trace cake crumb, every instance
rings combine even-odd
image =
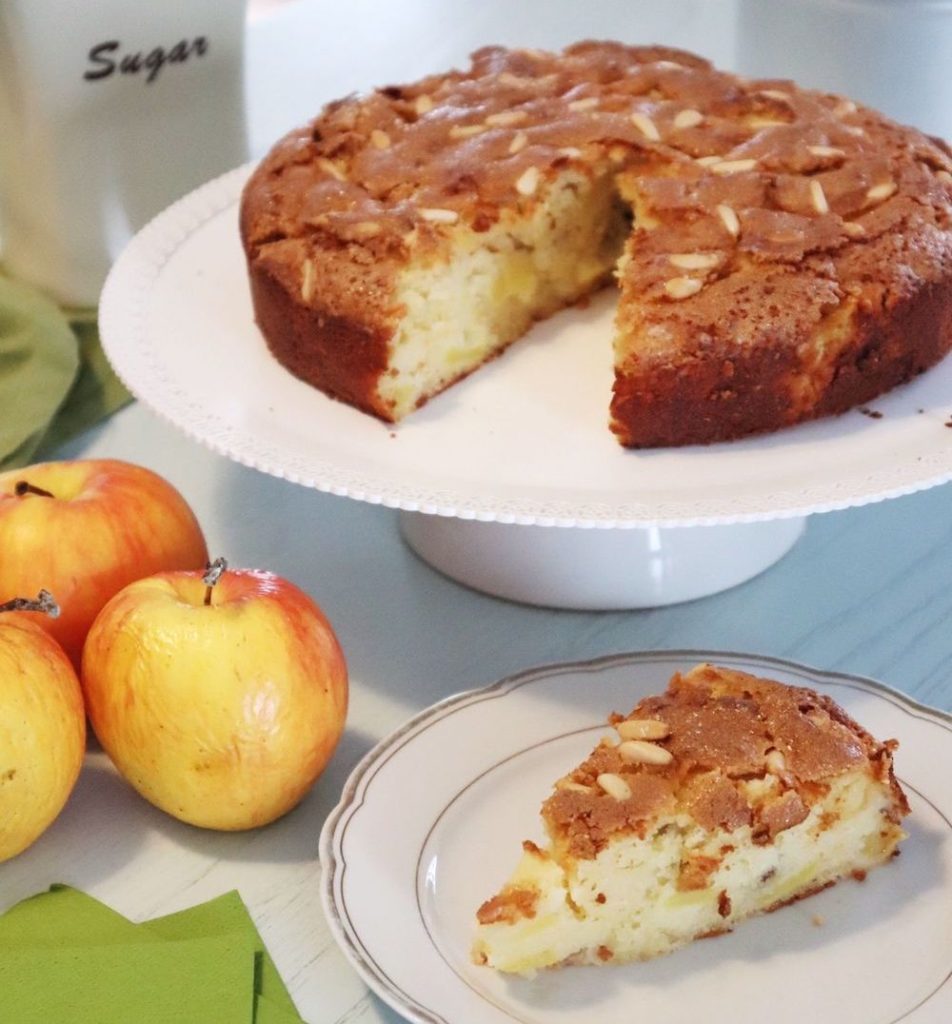
[[[877,410],[871,409],[868,407],[860,407],[859,411],[864,415],[873,419],[879,419],[883,417],[883,413]]]
[[[822,927],[825,923],[825,919],[822,915],[814,913],[811,918],[811,923],[816,927]]]
[[[731,900],[726,891],[722,890],[718,895],[718,912],[720,916],[725,918],[730,916],[732,909]]]

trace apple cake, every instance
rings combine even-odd
[[[625,962],[663,955],[697,938],[727,932],[742,919],[777,908],[821,890],[847,875],[863,878],[867,870],[891,858],[905,835],[900,823],[910,808],[892,770],[895,741],[878,742],[826,695],[704,663],[672,679],[665,695],[644,698],[627,717],[612,715],[613,739],[600,743],[588,758],[557,782],[542,808],[548,848],[525,841],[522,858],[509,881],[478,909],[473,959],[502,971],[525,974],[567,963]]]
[[[331,103],[311,123],[283,138],[255,170],[243,191],[240,221],[257,323],[276,358],[293,373],[326,393],[391,423],[398,420],[499,353],[533,324],[615,279],[618,287],[610,425],[621,444],[632,447],[714,442],[772,430],[860,405],[936,363],[952,346],[952,156],[947,145],[841,97],[799,88],[787,80],[743,80],[681,50],[585,41],[558,53],[488,47],[473,54],[471,67]]]

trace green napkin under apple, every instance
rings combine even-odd
[[[90,896],[68,886],[54,885],[50,890],[20,902],[0,917],[0,1018],[22,1024],[157,1024],[174,1020],[178,1024],[303,1024],[238,892],[231,892],[188,910],[136,924]]]

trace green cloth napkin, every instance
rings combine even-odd
[[[201,905],[164,917],[151,920],[138,926],[166,940],[219,934],[226,931],[244,934],[252,938],[256,952],[255,975],[255,992],[276,1006],[296,1016],[296,1009],[275,965],[267,952],[247,909],[236,890]]]
[[[12,1007],[18,1011],[8,1019],[21,1024],[53,1024],[68,1008],[70,1024],[151,1024],[152,1020],[206,1021],[210,1024],[303,1024],[238,892],[230,892],[199,906],[137,925],[90,896],[68,886],[54,885],[49,891],[24,900],[0,916],[0,1021]],[[205,989],[218,993],[227,986],[230,994],[209,1017]],[[36,1016],[19,1016],[21,1010],[36,1006]],[[79,988],[86,992],[86,1001],[75,1001]],[[174,1013],[166,999],[175,997]],[[182,971],[183,957],[187,957],[187,969]]]
[[[253,1024],[254,946],[246,935],[232,934],[171,942],[69,946],[5,950],[0,965],[0,989],[4,1019],[17,1024],[170,1024]]]
[[[141,941],[136,925],[117,912],[82,892],[64,885],[54,885],[47,891],[22,900],[0,916],[0,961],[8,950],[25,947],[40,948],[77,945],[87,942],[102,945],[112,942],[120,943]]]
[[[130,402],[131,396],[112,371],[101,348],[95,310],[63,310],[36,288],[0,276],[0,472],[50,457],[58,446]]]

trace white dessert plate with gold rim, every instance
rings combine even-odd
[[[408,1019],[429,1024],[627,1024],[634,1020],[663,1024],[803,1024],[947,1024],[952,1018],[952,760],[952,716],[924,707],[873,680],[820,671],[769,657],[708,651],[643,652],[538,668],[441,702],[418,715],[372,750],[355,769],[321,834],[322,898],[332,932],[359,973],[377,994]],[[862,884],[849,879],[814,897],[739,925],[734,932],[647,963],[547,970],[530,979],[508,977],[469,962],[475,910],[510,875],[524,839],[543,840],[538,810],[554,781],[595,746],[610,710],[628,711],[643,696],[664,690],[672,673],[706,660],[826,692],[875,735],[900,739],[896,769],[913,807],[900,858],[871,872]]]
[[[614,296],[609,289],[584,309],[569,309],[535,328],[498,359],[393,427],[328,398],[295,378],[272,358],[254,321],[238,227],[238,200],[249,170],[242,167],[196,190],[158,216],[135,237],[114,266],[100,299],[100,326],[107,357],[134,395],[192,437],[241,463],[310,487],[404,510],[403,534],[417,552],[449,575],[492,593],[536,603],[593,608],[657,605],[701,596],[748,579],[783,555],[800,535],[803,515],[899,496],[952,478],[952,358],[874,403],[876,408],[729,444],[645,451],[623,451],[607,428]],[[587,528],[560,531],[557,539],[547,530],[505,531],[505,525]],[[591,528],[641,527],[625,536],[616,528],[593,539]],[[667,527],[704,527],[706,534]]]

